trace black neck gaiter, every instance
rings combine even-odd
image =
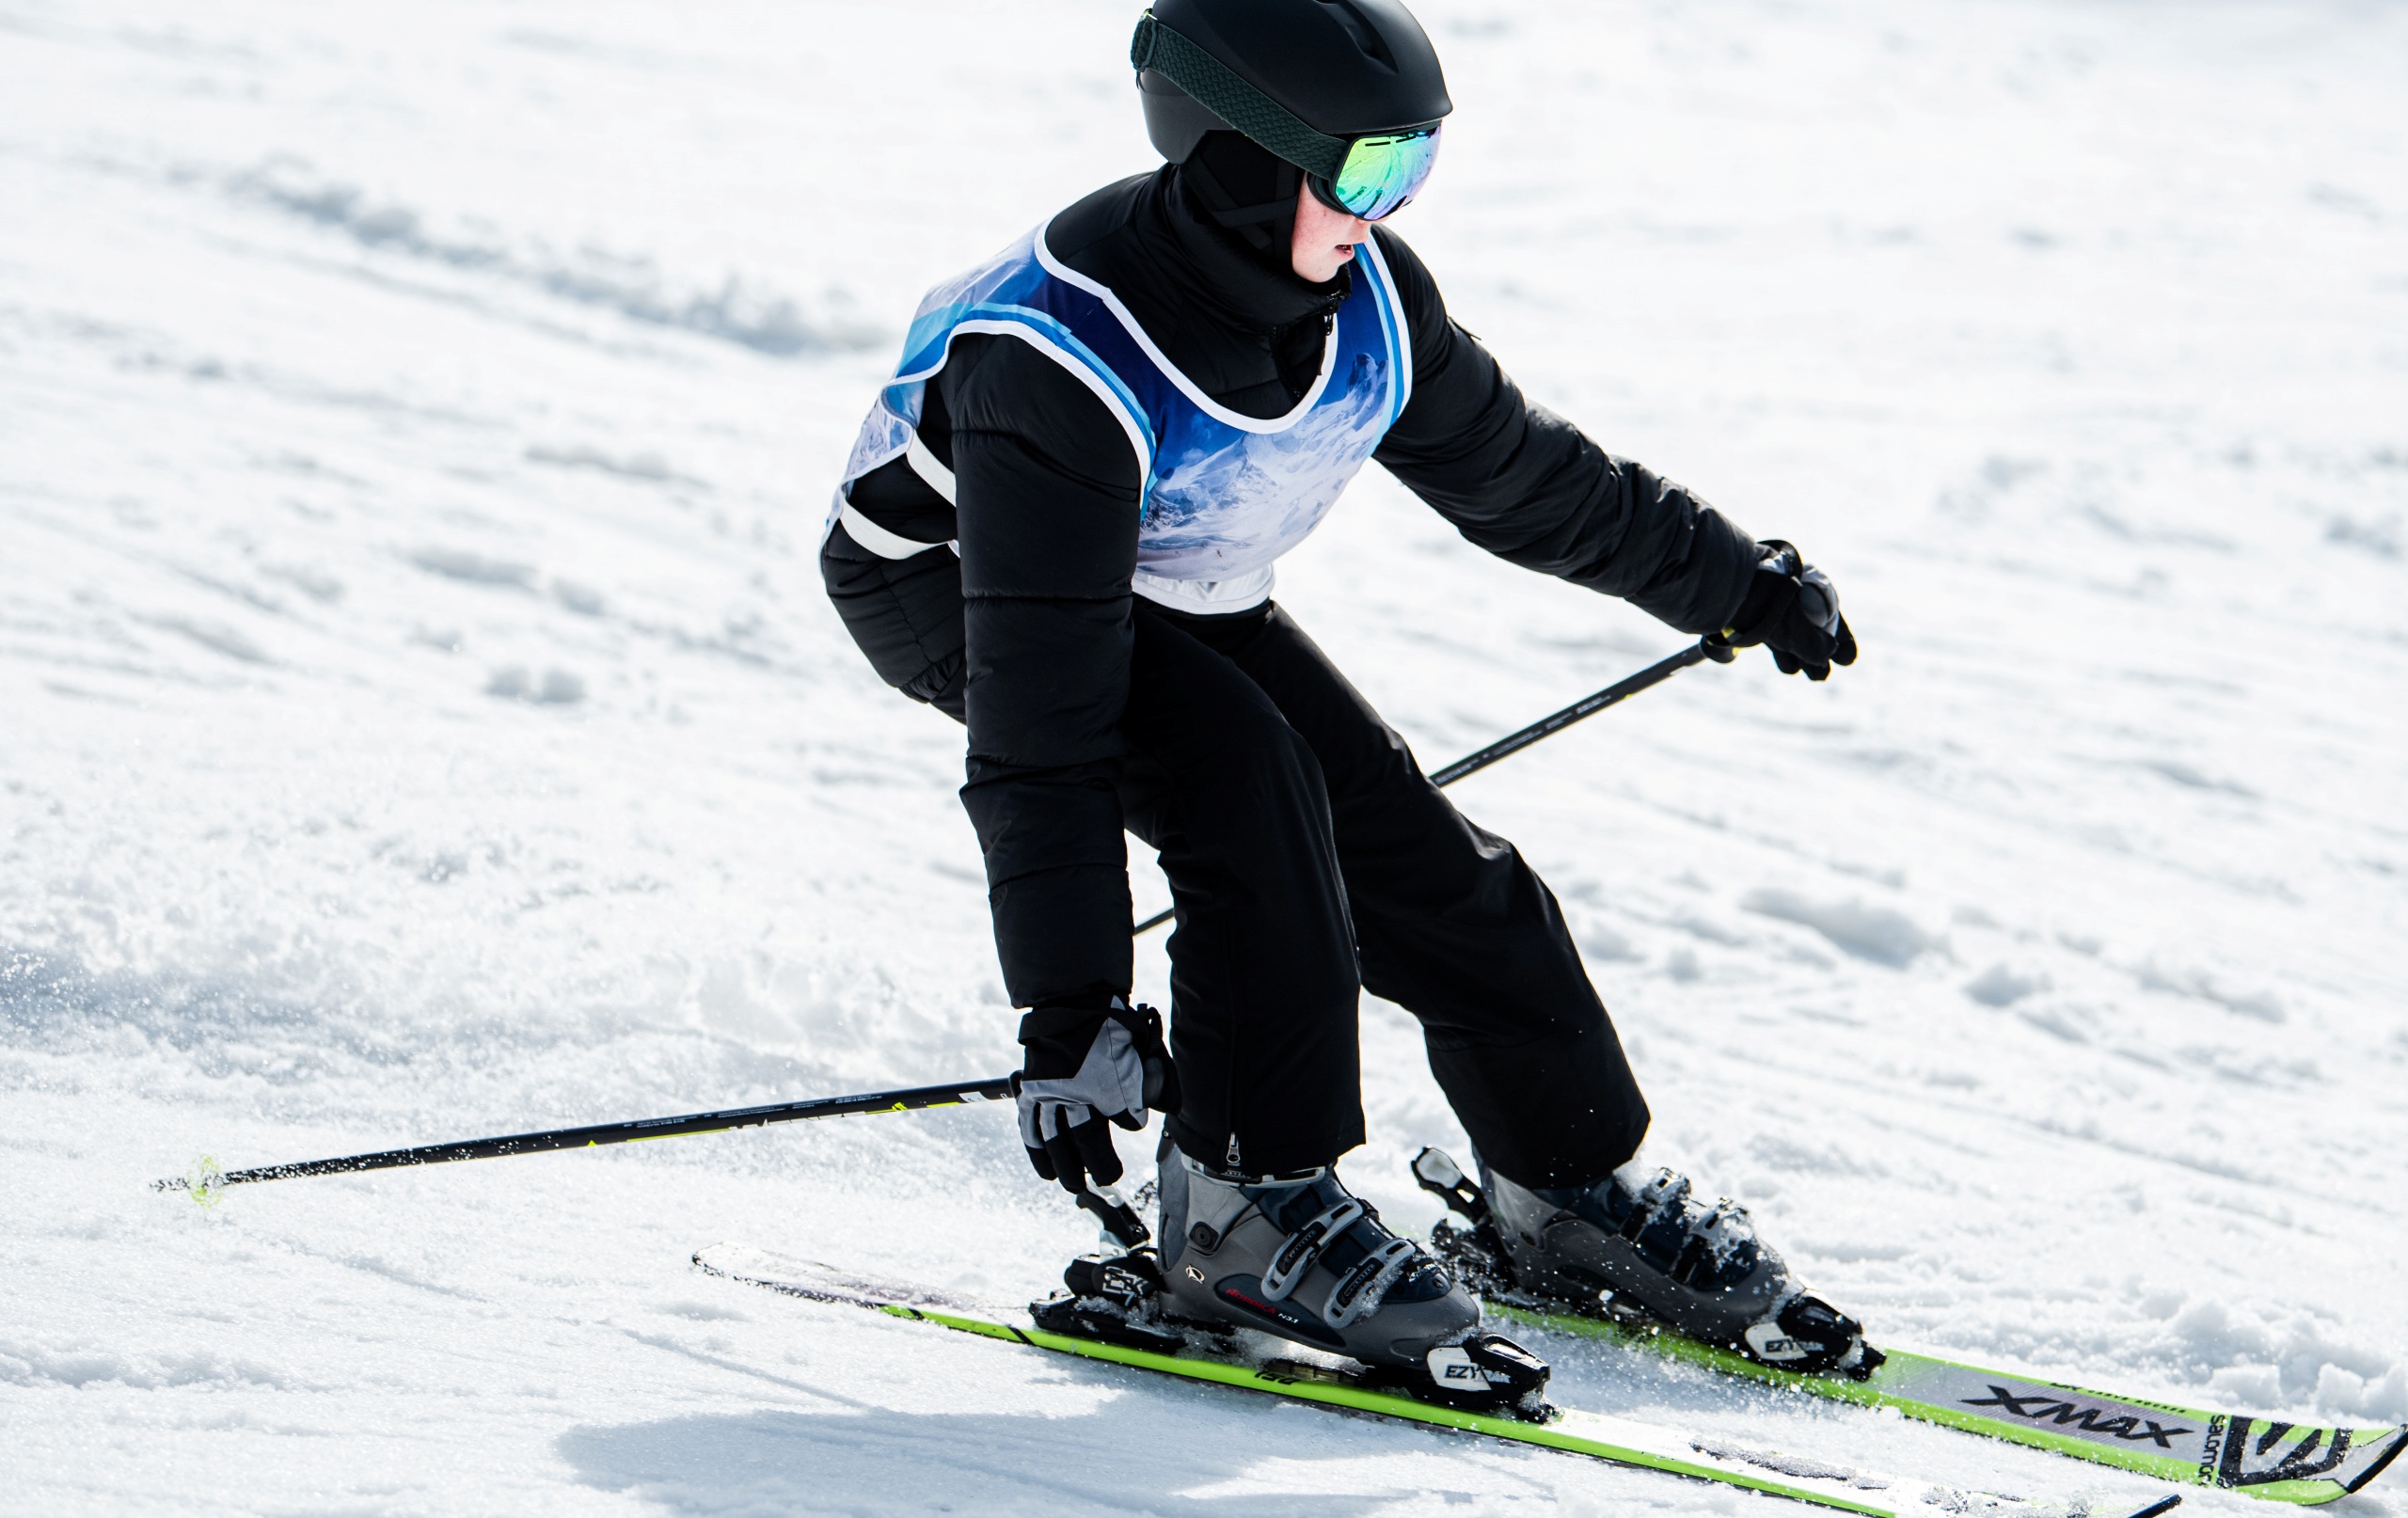
[[[1173,364],[1215,401],[1245,415],[1269,419],[1291,410],[1319,373],[1329,320],[1352,285],[1347,268],[1327,283],[1312,284],[1292,273],[1291,246],[1301,173],[1236,133],[1214,132],[1180,165],[1167,166],[1144,186],[1121,232],[1083,250],[1072,261],[1111,287]]]

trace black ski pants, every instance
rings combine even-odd
[[[1327,1164],[1365,1140],[1357,1036],[1360,988],[1402,1004],[1421,1022],[1432,1070],[1482,1158],[1526,1186],[1565,1186],[1595,1180],[1632,1157],[1650,1115],[1551,893],[1509,843],[1467,821],[1423,775],[1404,743],[1275,603],[1228,616],[1187,616],[1137,601],[1122,804],[1129,830],[1156,848],[1174,894],[1171,1042],[1185,1097],[1167,1128],[1179,1147],[1201,1161],[1261,1175]]]

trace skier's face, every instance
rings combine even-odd
[[[1314,283],[1327,282],[1354,255],[1354,245],[1369,237],[1369,222],[1325,205],[1305,186],[1300,186],[1291,245],[1291,266],[1298,277]]]

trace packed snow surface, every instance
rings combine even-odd
[[[205,1211],[152,1178],[458,1137],[1003,1073],[1015,1064],[951,722],[880,688],[823,600],[813,558],[829,487],[917,293],[1097,184],[1152,166],[1123,60],[1134,3],[161,5],[0,0],[0,1510],[304,1513],[1212,1512],[1731,1510],[1738,1499],[1679,1481],[1095,1368],[697,1276],[688,1254],[723,1238],[1009,1300],[1039,1293],[1092,1229],[1027,1170],[1002,1109],[846,1119],[623,1148],[242,1188]],[[1461,785],[1460,804],[1519,844],[1559,893],[1657,1113],[1650,1154],[1743,1201],[1797,1268],[1890,1341],[2145,1396],[2327,1422],[2408,1419],[2408,11],[2368,4],[1814,0],[1701,6],[1428,0],[1458,109],[1427,198],[1399,218],[1465,322],[1537,398],[1831,570],[1865,653],[1825,687],[1779,676],[1762,655],[1696,671]],[[1375,470],[1281,572],[1280,597],[1434,765],[1681,646],[1640,613],[1487,560]],[[1545,1338],[1562,1399],[1754,1446],[2042,1496],[2101,1479],[2070,1463]],[[1372,1139],[1343,1173],[1401,1225],[1434,1221],[1404,1168],[1418,1143],[1462,1144],[1400,1009],[1370,1003],[1362,1025]],[[2353,1510],[2408,1513],[2401,1478]]]

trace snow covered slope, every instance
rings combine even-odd
[[[0,1511],[625,1512],[1614,1510],[1720,1504],[1682,1484],[1089,1371],[692,1277],[686,1254],[725,1237],[976,1291],[1036,1292],[1091,1230],[1031,1176],[995,1110],[872,1119],[238,1192],[212,1212],[144,1189],[207,1152],[229,1165],[1007,1070],[1013,1064],[951,723],[880,688],[823,603],[811,558],[828,486],[915,293],[1100,182],[1150,166],[1123,66],[1131,4],[142,5],[0,0]],[[1699,671],[1463,785],[1460,803],[1520,843],[1561,894],[1658,1114],[1654,1153],[1745,1201],[1810,1278],[1892,1340],[2180,1399],[2337,1420],[2408,1418],[2408,12],[2371,5],[1804,1],[1702,8],[1429,0],[1460,109],[1430,195],[1400,220],[1473,328],[1539,398],[1833,570],[1866,655],[1825,688],[1777,677],[1766,657]],[[1435,764],[1678,646],[1643,616],[1483,559],[1383,477],[1370,477],[1283,573],[1281,596]],[[2063,1463],[1550,1343],[1566,1399],[1969,1484],[2067,1491]],[[1402,1163],[1420,1141],[1459,1142],[1401,1011],[1371,1004],[1363,1034],[1375,1139],[1345,1171],[1395,1219],[1429,1221]]]

